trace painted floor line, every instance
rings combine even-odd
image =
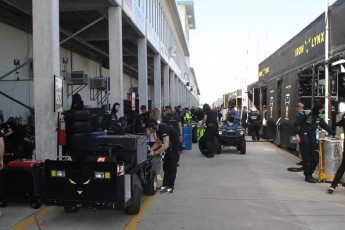
[[[15,227],[9,228],[12,230],[20,230],[24,229],[28,227],[34,223],[36,222],[36,218],[38,220],[43,217],[50,213],[51,212],[56,209],[56,206],[49,206],[47,207],[46,207],[40,211],[37,212],[28,217],[14,226]]]

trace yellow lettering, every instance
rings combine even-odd
[[[324,42],[324,32],[323,32],[319,34],[314,37],[313,36],[312,42],[311,48],[312,46],[312,48]]]
[[[302,45],[295,49],[295,57],[296,57],[302,54],[303,52],[304,54],[304,44],[302,44]]]
[[[267,68],[263,68],[262,71],[259,72],[259,77],[265,76],[265,74],[269,73],[270,70],[269,67],[265,67]]]

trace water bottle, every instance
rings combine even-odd
[[[32,151],[32,161],[36,161],[36,151],[34,148]]]

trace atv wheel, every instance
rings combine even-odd
[[[241,143],[240,144],[240,154],[244,155],[246,152],[246,143],[245,139],[242,139]]]
[[[216,154],[221,154],[221,148],[222,150],[221,144],[218,138],[216,137],[215,136],[214,145],[214,150]]]

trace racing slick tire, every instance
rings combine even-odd
[[[64,112],[64,119],[67,121],[72,121],[87,122],[89,119],[89,112],[86,110],[69,110]]]
[[[152,172],[150,180],[148,184],[144,185],[143,190],[143,194],[146,195],[154,195],[156,193],[157,189],[157,176],[155,172]]]
[[[140,209],[140,196],[141,196],[139,187],[136,185],[135,184],[133,189],[132,196],[132,201],[130,205],[125,209],[126,214],[133,215],[139,213]]]
[[[222,147],[220,142],[218,138],[216,136],[214,142],[215,153],[217,154],[221,154]]]
[[[246,152],[246,141],[247,140],[243,139],[242,140],[240,143],[240,154],[244,155]]]
[[[208,158],[213,158],[215,154],[214,152],[209,153],[211,152],[207,150],[206,145],[204,138],[204,136],[203,136],[199,139],[199,143],[198,144],[200,152]]]

